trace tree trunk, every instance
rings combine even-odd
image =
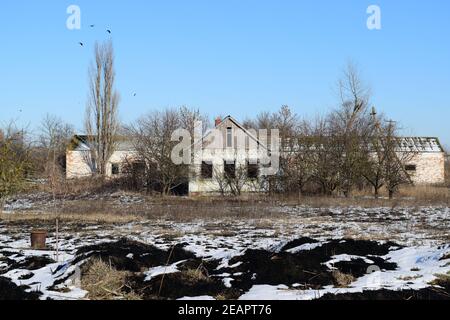
[[[389,199],[392,200],[394,196],[394,190],[391,190],[390,188],[389,193]]]
[[[374,189],[374,195],[375,199],[379,199],[379,187],[375,186]]]
[[[345,189],[343,193],[344,193],[345,198],[349,198],[350,196],[350,190],[346,189]]]

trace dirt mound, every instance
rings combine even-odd
[[[364,276],[367,272],[368,268],[372,265],[376,265],[382,270],[395,270],[398,266],[394,263],[387,262],[383,259],[378,257],[370,256],[365,256],[374,263],[369,263],[364,260],[360,258],[355,259],[351,259],[351,261],[342,261],[338,262],[333,265],[336,268],[341,272],[345,274],[350,274],[356,278]]]
[[[342,240],[332,240],[322,245],[311,250],[310,251],[315,254],[323,257],[327,260],[330,256],[344,254],[362,256],[380,256],[387,255],[392,249],[390,248],[402,248],[395,243],[391,242],[384,243],[382,244],[376,241],[361,240],[347,239]]]
[[[163,276],[158,276],[151,281],[146,283],[142,281],[142,278],[135,279],[135,284],[132,288],[137,292],[145,299],[176,299],[188,296],[192,297],[197,296],[203,296],[205,295],[216,296],[226,289],[225,288],[222,282],[212,278],[206,277],[196,277],[190,274],[191,272],[184,271],[179,273],[167,274],[163,279]],[[141,287],[141,289],[136,289],[136,287]]]
[[[47,256],[28,256],[30,257],[26,257],[23,261],[17,262],[13,260],[8,260],[13,263],[8,266],[8,270],[20,269],[29,270],[37,270],[42,268],[48,265],[49,264],[55,263],[55,261]]]
[[[438,288],[431,287],[423,289],[414,291],[415,290],[410,290],[394,291],[385,289],[373,291],[364,291],[361,293],[331,294],[326,294],[318,300],[450,300],[450,292],[442,290]]]
[[[228,262],[229,267],[217,268],[222,261],[210,259],[204,260],[195,257],[194,254],[183,249],[184,244],[179,244],[168,250],[162,250],[153,246],[125,239],[113,242],[84,247],[78,250],[75,262],[85,260],[89,261],[82,268],[82,274],[94,259],[100,259],[119,271],[128,271],[128,277],[123,281],[130,292],[144,299],[176,299],[184,297],[201,296],[207,295],[224,299],[235,299],[255,285],[261,284],[274,285],[284,284],[290,286],[297,284],[304,288],[319,289],[329,285],[336,285],[336,273],[347,280],[338,282],[342,285],[364,275],[370,265],[377,265],[380,269],[394,270],[396,265],[378,256],[385,255],[397,245],[393,243],[382,244],[372,241],[344,240],[332,240],[315,248],[294,253],[286,252],[286,250],[317,241],[310,238],[299,238],[288,243],[278,252],[256,249],[247,249],[242,255],[234,257]],[[185,260],[177,265],[178,272],[157,276],[147,281],[145,273],[150,268],[168,265]],[[344,254],[359,257],[348,261],[339,261],[333,264],[334,270],[330,270],[325,263],[330,261],[333,256]],[[230,278],[231,288],[226,287],[223,278]]]
[[[324,263],[330,261],[333,256],[343,254],[365,257],[374,262],[370,264],[361,258],[353,259],[349,261],[341,261],[334,264],[335,268],[344,274],[349,274],[356,278],[366,274],[368,266],[377,265],[380,269],[395,270],[397,266],[395,263],[390,263],[374,255],[386,255],[392,247],[399,247],[393,243],[380,244],[374,241],[344,240],[332,240],[325,244],[310,250],[306,250],[295,253],[291,253],[283,251],[308,243],[316,243],[317,241],[307,238],[301,238],[290,242],[284,246],[281,252],[275,253],[263,250],[246,250],[244,254],[233,258],[229,261],[229,265],[237,265],[232,268],[222,268],[213,272],[217,274],[229,273],[234,280],[232,283],[233,287],[246,291],[256,284],[278,285],[283,284],[287,285],[300,284],[307,288],[318,289],[334,283],[332,272]]]
[[[89,258],[98,258],[111,264],[116,269],[120,271],[140,272],[152,267],[164,265],[168,262],[170,254],[170,264],[179,261],[194,258],[193,254],[183,249],[181,245],[177,245],[173,248],[167,251],[162,250],[150,245],[126,239],[122,239],[118,241],[83,247],[77,251],[77,255],[76,262]]]
[[[146,282],[143,277],[134,277],[132,288],[145,299],[178,299],[184,297],[191,297],[208,295],[220,299],[237,299],[241,294],[239,290],[228,288],[225,287],[221,279],[210,276],[207,267],[212,267],[207,262],[195,260],[190,260],[179,267],[180,272],[160,275]]]
[[[0,277],[0,300],[5,301],[29,300],[36,300],[40,297],[38,293],[29,293],[25,292],[26,287],[20,287],[18,286],[10,280],[4,277]]]
[[[307,237],[301,237],[303,238],[296,239],[289,242],[281,248],[281,251],[286,251],[293,248],[306,244],[309,244],[318,243],[318,241],[314,239]]]
[[[256,284],[260,284],[277,285],[282,284],[291,285],[297,283],[304,284],[317,289],[332,282],[332,278],[326,266],[322,265],[315,260],[306,259],[300,255],[283,252],[277,253],[261,250],[256,250],[248,249],[243,256],[236,257],[230,260],[229,264],[232,265],[240,264],[234,268],[224,268],[217,271],[219,273],[229,273],[234,280],[232,286],[246,291]]]

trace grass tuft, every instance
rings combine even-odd
[[[88,298],[92,300],[141,300],[141,297],[130,289],[127,283],[127,279],[129,275],[129,272],[119,271],[114,268],[110,265],[99,259],[93,259],[89,264],[86,271],[82,276],[81,283],[82,288],[88,292]]]

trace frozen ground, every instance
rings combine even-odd
[[[168,253],[177,243],[186,253],[182,258],[170,260],[169,264],[142,259],[146,254],[133,252],[110,253],[112,257],[121,253],[123,259],[140,263],[143,281],[156,284],[163,274],[173,277],[195,262],[204,261],[210,277],[218,281],[214,286],[223,286],[224,290],[234,290],[231,297],[242,299],[316,299],[328,294],[354,293],[369,290],[420,290],[430,286],[436,275],[450,273],[450,209],[445,207],[401,208],[349,208],[317,209],[306,207],[279,206],[271,209],[278,214],[274,218],[248,219],[231,218],[184,221],[172,221],[164,219],[139,221],[120,225],[73,222],[61,223],[59,250],[57,257],[54,225],[47,222],[28,222],[0,221],[0,276],[26,288],[26,292],[41,292],[40,299],[84,299],[87,293],[80,288],[78,268],[90,258],[87,254],[81,255],[78,250],[87,246],[112,243],[124,238],[142,243]],[[29,250],[29,232],[34,228],[44,228],[49,229],[48,250],[41,251]],[[333,270],[353,274],[352,282],[342,288],[332,281]],[[187,296],[168,293],[167,298],[217,298],[212,293],[215,288]],[[303,265],[303,261],[316,259],[313,265]],[[273,263],[273,271],[260,267]],[[349,242],[343,239],[354,239],[362,242]],[[286,272],[284,277],[275,276],[281,272]],[[305,281],[308,271],[311,276]],[[396,244],[386,244],[387,240]]]

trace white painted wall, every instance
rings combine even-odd
[[[88,177],[92,175],[92,170],[87,160],[85,160],[89,158],[89,151],[67,151],[66,158],[66,177],[70,179]],[[121,169],[123,164],[127,159],[130,160],[135,159],[137,155],[135,151],[117,151],[113,153],[113,154],[109,161],[108,161],[106,170],[107,172],[107,177],[111,177],[112,166],[113,162],[119,164]]]
[[[443,152],[439,153],[435,152],[430,153],[424,152],[426,153],[420,153],[414,156],[415,157],[407,164],[416,165],[416,172],[410,173],[414,184],[419,185],[424,185],[443,184],[445,181],[445,155]]]

